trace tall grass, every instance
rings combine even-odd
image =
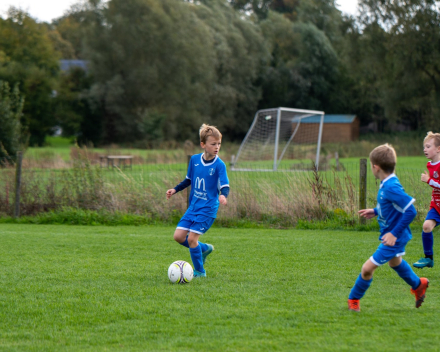
[[[32,216],[49,212],[70,214],[74,211],[96,212],[104,220],[128,214],[142,217],[149,222],[161,221],[170,222],[182,215],[187,207],[187,191],[180,192],[167,201],[165,195],[166,190],[178,184],[186,175],[187,153],[199,151],[192,143],[186,143],[185,148],[153,150],[120,149],[115,146],[101,149],[70,147],[68,142],[54,148],[41,150],[31,149],[24,156],[20,207],[22,216]],[[418,220],[422,220],[426,213],[430,199],[431,189],[420,181],[420,174],[425,166],[426,158],[404,157],[404,155],[419,155],[423,134],[408,133],[399,135],[373,135],[365,137],[361,141],[343,144],[323,144],[320,172],[311,171],[312,162],[308,160],[282,160],[278,172],[239,171],[229,171],[231,190],[228,205],[220,208],[217,222],[232,226],[251,223],[285,227],[293,225],[307,227],[318,221],[334,221],[338,224],[353,226],[358,223],[359,157],[367,157],[370,151],[380,143],[388,142],[394,145],[399,155],[397,173],[406,191],[417,199],[416,206],[419,211]],[[4,163],[7,167],[0,169],[0,216],[12,216],[14,203],[15,171],[13,164]],[[129,154],[134,156],[132,169],[108,168],[100,163],[100,155]],[[370,208],[376,204],[376,195],[379,184],[369,172],[367,200]],[[238,149],[238,145],[229,143],[222,153],[222,159],[227,162]],[[270,169],[273,163],[269,161],[254,161],[249,169]],[[334,156],[336,150],[341,158],[337,168]],[[57,153],[62,149],[68,152],[68,156]]]

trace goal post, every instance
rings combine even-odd
[[[240,171],[276,171],[282,169],[310,169],[310,164],[314,163],[315,167],[319,168],[320,153],[324,119],[324,111],[318,111],[279,107],[277,108],[265,109],[257,111],[253,121],[242,143],[232,164],[231,170]],[[305,164],[309,164],[306,168]]]

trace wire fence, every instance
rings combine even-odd
[[[38,164],[24,156],[21,170],[20,189],[17,197],[16,191],[17,173],[16,160],[0,158],[0,216],[16,216],[16,199],[19,199],[19,215],[30,215],[70,207],[81,209],[115,211],[152,217],[165,220],[183,214],[187,207],[187,190],[177,194],[167,201],[165,196],[166,190],[175,186],[185,178],[187,169],[187,159],[186,155],[176,154],[169,158],[164,158],[163,162],[146,162],[112,166],[79,153],[72,160],[61,167],[47,163]],[[219,209],[219,218],[234,220],[244,219],[262,222],[279,222],[287,225],[296,223],[299,219],[312,221],[325,219],[335,215],[356,219],[359,208],[360,191],[360,162],[338,163],[329,163],[325,170],[314,171],[312,166],[299,170],[294,166],[299,162],[287,160],[280,165],[277,171],[268,172],[260,171],[228,171],[231,188],[227,206]],[[431,188],[420,181],[421,170],[417,168],[398,168],[396,173],[408,194],[416,198],[419,219],[423,219],[427,212],[431,197]],[[367,167],[366,194],[367,207],[375,207],[379,183]]]

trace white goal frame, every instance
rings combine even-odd
[[[312,116],[320,116],[319,130],[318,135],[315,165],[317,171],[319,166],[321,143],[325,112],[321,111],[280,107],[276,108],[258,110],[255,115],[253,122],[246,135],[232,163],[231,170],[234,171],[277,171],[280,163],[289,145],[295,136],[303,119]],[[276,111],[276,122],[275,141],[273,163],[273,169],[250,169],[236,168],[235,165],[239,159],[242,151],[258,120],[260,114],[267,112],[273,112]],[[295,130],[293,131],[280,156],[278,158],[278,153],[281,119],[281,115],[283,111],[294,113],[303,114],[302,116],[294,117],[291,121],[297,123]]]

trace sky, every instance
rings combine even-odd
[[[57,18],[63,15],[65,11],[69,9],[71,5],[78,2],[78,0],[0,0],[0,16],[4,18],[8,9],[11,5],[25,10],[30,13],[31,17],[35,18],[40,21],[51,22],[52,19]],[[357,0],[337,0],[338,8],[343,12],[350,14],[355,14],[357,4]]]

